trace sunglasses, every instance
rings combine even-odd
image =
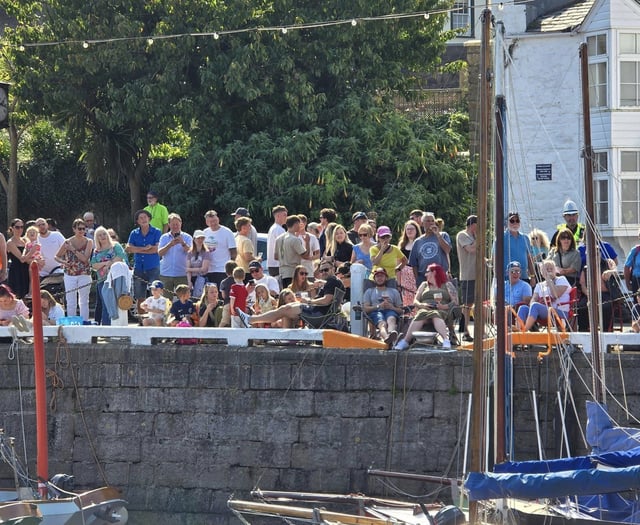
[[[117,237],[115,236],[111,236],[109,237],[113,240],[117,240]]]
[[[79,231],[85,231],[86,229],[86,227],[77,227],[76,229]]]
[[[515,273],[520,274],[521,272],[521,270],[519,269],[513,269],[509,271],[511,272],[509,273],[517,274]]]
[[[306,276],[309,274],[306,272],[299,272],[299,275]]]
[[[510,221],[509,222],[513,224],[520,223],[520,219],[518,218],[512,218],[508,220]]]
[[[251,270],[250,268],[250,273],[257,273],[261,270],[257,268],[252,268]]]
[[[364,238],[369,237],[369,234],[365,233],[361,234],[359,234],[360,239],[361,238]]]
[[[569,237],[560,237],[560,240],[566,240],[570,241],[572,239]]]
[[[13,228],[18,229],[23,229],[24,227],[24,225],[14,225]]]
[[[320,268],[319,271],[321,273],[327,273],[332,269],[330,268]]]

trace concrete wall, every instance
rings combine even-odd
[[[79,487],[103,484],[94,460],[94,450],[110,483],[123,488],[130,503],[132,525],[159,523],[192,524],[237,523],[224,506],[231,493],[244,498],[252,488],[294,490],[385,493],[380,484],[366,475],[367,467],[456,476],[462,471],[462,449],[455,445],[464,431],[467,396],[471,383],[471,353],[395,353],[296,347],[235,348],[207,346],[181,347],[168,345],[148,348],[100,344],[59,350],[49,343],[46,361],[59,380],[49,421],[50,473],[64,472],[75,475]],[[516,442],[518,459],[533,458],[536,450],[530,390],[537,390],[545,443],[553,451],[553,406],[560,367],[555,358],[538,364],[533,353],[523,353],[516,360]],[[21,444],[17,358],[10,359],[7,345],[0,348],[0,425]],[[23,347],[19,355],[29,457],[35,459],[33,372],[31,348]],[[632,386],[640,362],[637,356],[623,356],[631,409],[639,404]],[[612,364],[608,387],[619,393],[617,355],[606,355]],[[4,464],[0,468],[0,486],[11,486],[11,474]],[[574,376],[574,386],[579,399],[585,396],[586,387]],[[435,487],[403,485],[421,494]],[[583,372],[588,370],[580,352],[575,359]]]

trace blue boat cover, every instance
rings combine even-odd
[[[556,472],[528,474],[518,473],[470,473],[465,483],[471,501],[504,498],[515,498],[531,500],[542,498],[556,498],[566,496],[573,496],[602,494],[636,489],[640,489],[640,465],[631,467],[610,469],[589,469],[569,470]]]
[[[587,415],[586,438],[588,443],[591,447],[593,453],[601,453],[611,451],[621,451],[633,449],[640,446],[640,431],[638,428],[624,427],[615,427],[608,414],[607,406],[593,401],[587,401],[586,405]]]

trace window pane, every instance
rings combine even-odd
[[[635,172],[639,171],[638,160],[638,156],[636,152],[632,151],[621,151],[621,171],[626,172]],[[627,181],[623,181],[623,195],[625,194],[624,185]]]
[[[604,34],[597,36],[597,51],[598,55],[606,55],[607,51],[606,40],[607,36]]]
[[[622,203],[621,211],[622,213],[622,224],[639,224],[638,218],[637,205],[634,203]]]
[[[626,62],[620,61],[620,76],[621,82],[626,83],[637,83],[637,70],[635,62]]]
[[[587,37],[587,44],[588,56],[606,55],[606,35],[598,35]]]
[[[628,34],[624,33],[620,35],[620,52],[623,53],[633,54],[636,53],[636,39],[634,34]]]
[[[622,200],[621,204],[622,224],[638,224],[640,221],[638,196],[639,194],[639,181],[636,179],[621,180],[621,190]]]

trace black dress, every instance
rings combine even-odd
[[[9,268],[7,283],[18,298],[22,298],[29,293],[30,276],[29,275],[29,263],[24,263],[12,253],[8,252]],[[25,250],[25,246],[16,246],[22,254]]]

